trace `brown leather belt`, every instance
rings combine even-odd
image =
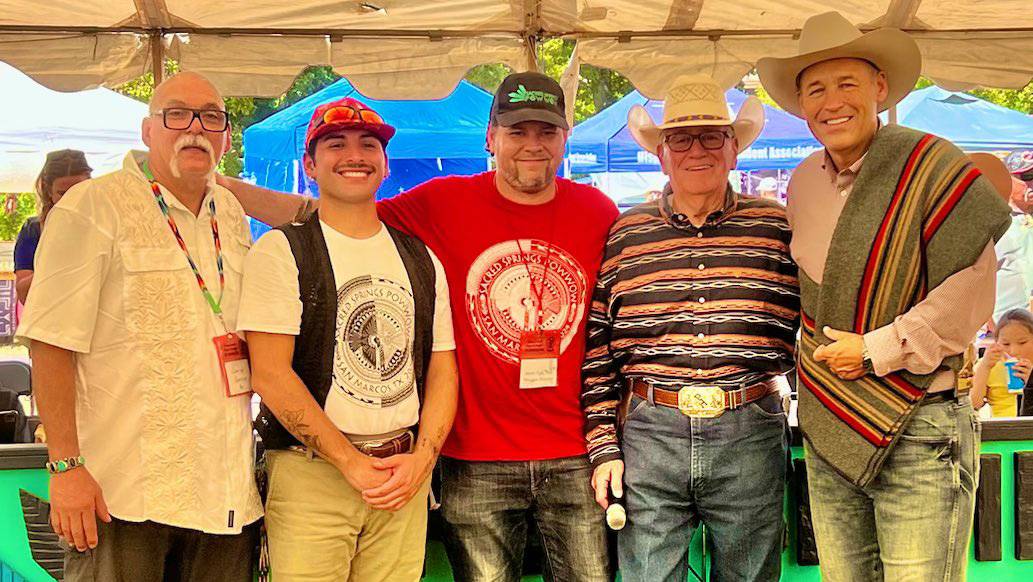
[[[376,440],[353,442],[353,444],[359,452],[372,457],[381,458],[385,458],[397,454],[409,453],[412,449],[414,441],[414,436],[412,431],[406,431],[397,436],[386,440]]]
[[[385,458],[393,455],[411,452],[414,442],[414,434],[410,429],[398,435],[387,439],[363,440],[353,440],[352,444],[360,453],[377,458]],[[289,446],[290,450],[308,455],[311,460],[315,455],[314,451],[301,445]]]
[[[715,386],[686,387],[676,391],[653,386],[653,403],[677,409],[687,416],[698,418],[716,418],[728,410],[733,410],[760,399],[779,390],[774,380],[770,379],[743,389],[728,390]],[[632,383],[632,394],[648,400],[650,384],[640,379],[635,379]]]

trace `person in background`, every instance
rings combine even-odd
[[[1019,308],[1033,309],[1033,188],[1033,151],[1014,152],[1007,157],[1004,163],[1011,176],[1008,200],[1011,208],[1012,223],[1008,230],[996,246],[1000,266],[997,278],[997,300],[994,313],[995,320],[1001,318],[1006,311]]]
[[[978,410],[988,403],[991,408],[993,417],[1013,417],[1019,415],[1018,394],[1009,390],[1009,373],[1005,363],[1012,361],[1014,374],[1022,380],[1024,387],[1022,398],[1023,406],[1027,413],[1033,413],[1033,401],[1033,388],[1030,384],[1031,371],[1033,371],[1033,316],[1027,309],[1014,309],[1006,312],[997,322],[996,327],[995,343],[989,347],[974,368],[972,395],[973,406]]]
[[[986,323],[985,328],[990,335],[996,328],[995,323],[1008,311],[1027,307],[1033,283],[1033,225],[1026,212],[1022,211],[1016,201],[1021,202],[1026,189],[1026,184],[1014,176],[1004,162],[993,153],[977,152],[968,154],[970,161],[990,182],[1001,198],[1010,205],[1012,222],[1004,236],[995,245],[998,268],[996,276],[995,306],[992,318]],[[973,399],[974,404],[980,403]]]
[[[35,253],[40,237],[42,227],[51,209],[72,186],[91,178],[92,169],[86,162],[85,154],[80,150],[65,149],[49,152],[35,185],[38,198],[39,216],[29,218],[24,224],[17,237],[14,253],[14,267],[16,279],[16,288],[18,300],[24,304],[33,278]]]
[[[1033,205],[1033,190],[1029,190],[1033,185],[1033,150],[1019,150],[1013,152],[1006,157],[1004,162],[1006,166],[1012,174],[1026,185],[1027,189],[1024,193],[1021,200],[1015,200],[1016,204],[1024,204],[1029,212],[1029,207]]]
[[[762,179],[759,184],[757,192],[757,197],[771,200],[782,203],[778,193],[778,183],[777,179],[769,176]]]

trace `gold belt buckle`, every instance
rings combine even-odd
[[[692,418],[715,418],[720,416],[726,411],[725,400],[725,391],[719,387],[712,386],[708,387],[683,387],[678,394],[678,408],[684,414]]]

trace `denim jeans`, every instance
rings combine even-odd
[[[876,478],[868,487],[859,488],[845,480],[826,463],[807,449],[806,454],[810,500],[822,578],[839,582],[905,582],[960,581],[965,579],[966,556],[971,532],[978,473],[980,426],[969,399],[921,405]]]
[[[528,532],[528,517],[533,518],[541,537],[545,557],[544,580],[559,582],[608,582],[611,577],[606,541],[604,514],[595,501],[590,482],[592,470],[586,456],[539,461],[481,462],[441,458],[442,490],[442,516],[445,523],[445,547],[457,582],[518,582],[520,578]]]
[[[784,528],[783,510],[786,463],[786,421],[778,395],[772,395],[712,419],[689,418],[676,409],[656,405],[634,396],[624,428],[623,443],[628,524],[618,535],[619,568],[624,582],[685,582],[688,575],[689,541],[700,522],[707,526],[712,559],[710,581],[778,581]]]

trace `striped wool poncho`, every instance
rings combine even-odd
[[[816,347],[832,342],[821,333],[825,326],[862,334],[887,325],[921,301],[934,288],[951,275],[973,264],[991,239],[999,240],[1010,224],[1008,207],[962,152],[947,140],[899,126],[888,126],[878,130],[835,229],[821,286],[800,272],[802,327],[798,351],[799,425],[810,448],[856,486],[867,486],[876,476],[921,401],[937,371],[960,369],[961,355],[948,357],[934,374],[918,375],[902,370],[880,377],[869,375],[855,381],[842,381],[823,363],[812,359]]]

